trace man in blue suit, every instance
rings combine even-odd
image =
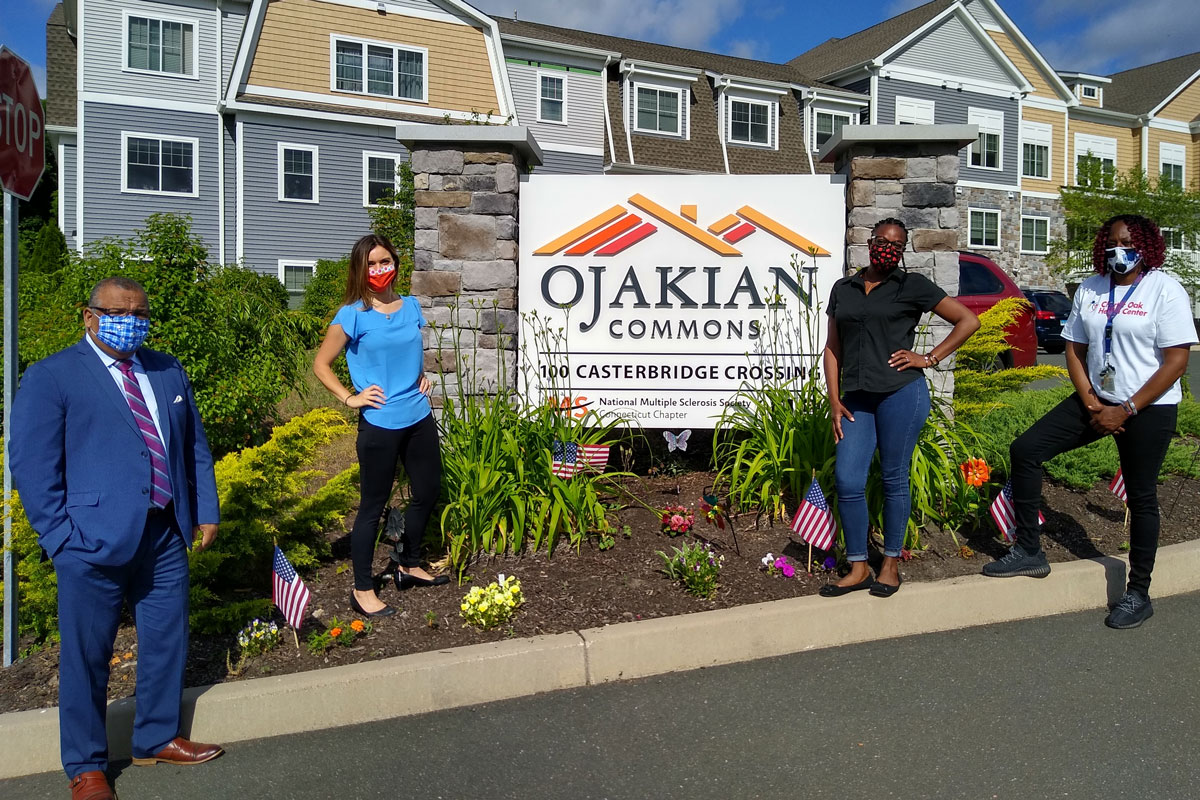
[[[179,735],[188,631],[188,545],[198,535],[197,549],[208,547],[217,535],[219,514],[213,462],[188,378],[175,357],[141,347],[149,327],[150,311],[146,293],[136,281],[116,276],[98,282],[83,313],[85,332],[80,342],[28,367],[12,406],[12,472],[25,511],[57,573],[60,635],[60,754],[75,800],[107,800],[115,797],[104,773],[108,766],[105,718],[110,661],[123,603],[128,602],[136,622],[139,646],[132,751],[134,764],[196,764],[221,755],[221,747],[190,742]]]

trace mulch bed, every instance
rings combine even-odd
[[[706,601],[686,594],[659,571],[662,562],[655,552],[682,545],[687,537],[670,538],[661,532],[659,518],[637,505],[614,511],[610,516],[617,529],[614,546],[604,551],[591,539],[578,551],[561,544],[549,560],[544,554],[488,559],[471,566],[469,584],[410,590],[400,594],[389,584],[380,595],[385,601],[402,609],[398,616],[376,622],[373,633],[349,647],[332,648],[324,656],[311,656],[302,645],[306,634],[334,615],[346,622],[354,618],[347,601],[353,580],[348,565],[348,536],[339,532],[333,536],[336,559],[306,579],[313,596],[298,652],[289,634],[280,648],[249,661],[238,675],[228,674],[227,653],[236,662],[237,646],[233,636],[193,636],[186,680],[192,686],[295,672],[517,637],[528,637],[813,594],[832,576],[799,572],[799,580],[767,576],[760,561],[767,552],[791,557],[796,565],[804,564],[808,550],[778,521],[755,528],[753,518],[737,519],[737,553],[729,530],[717,531],[698,512],[694,534],[711,542],[725,557],[717,596]],[[1124,507],[1101,483],[1086,492],[1074,492],[1049,482],[1044,487],[1046,521],[1042,543],[1052,563],[1122,552]],[[929,581],[978,572],[982,565],[1005,551],[990,525],[959,539],[974,553],[965,559],[949,535],[934,529],[923,534],[926,549],[901,565],[905,581]],[[57,702],[57,646],[47,646],[0,672],[0,712],[54,706]],[[486,632],[463,627],[458,607],[469,586],[490,583],[501,572],[520,578],[526,601],[510,623]],[[1200,481],[1171,478],[1159,487],[1163,518],[1161,545],[1192,539],[1200,528]],[[630,478],[626,487],[654,508],[670,504],[694,506],[712,479],[711,473],[693,472],[680,475]],[[132,625],[124,624],[119,632],[109,694],[112,700],[133,694],[138,646]],[[385,566],[385,548],[379,548],[378,570]],[[629,537],[618,531],[628,524]]]

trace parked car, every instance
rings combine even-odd
[[[975,253],[959,252],[959,293],[957,299],[976,314],[981,314],[1003,299],[1011,297],[1025,299],[1021,291],[1008,275],[990,259]],[[1035,366],[1038,346],[1032,309],[1027,306],[1017,320],[1007,331],[1007,339],[1012,349],[999,357],[1002,368]]]
[[[1048,353],[1057,354],[1064,352],[1066,344],[1062,336],[1063,325],[1071,310],[1071,300],[1063,293],[1058,291],[1034,289],[1036,290],[1025,290],[1024,295],[1034,305],[1034,321],[1038,346]]]

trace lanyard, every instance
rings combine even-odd
[[[1146,273],[1141,270],[1125,293],[1119,304],[1114,305],[1116,283],[1110,276],[1110,286],[1106,316],[1107,320],[1104,335],[1104,355],[1107,362],[1111,352],[1113,325],[1116,317],[1124,307]]]

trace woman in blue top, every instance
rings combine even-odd
[[[369,616],[390,616],[396,612],[375,595],[372,571],[373,551],[381,516],[391,494],[398,461],[402,463],[409,480],[412,498],[405,514],[404,534],[397,548],[400,561],[391,565],[397,589],[448,583],[447,576],[434,577],[420,567],[420,544],[440,490],[441,464],[438,433],[428,398],[432,388],[422,369],[424,356],[421,328],[426,324],[416,298],[398,296],[393,289],[398,255],[385,237],[369,235],[359,239],[352,249],[344,304],[336,314],[314,359],[314,375],[348,407],[359,409],[357,452],[360,465],[360,508],[350,537],[355,587],[350,599],[354,611]],[[332,363],[344,347],[354,392],[345,388],[332,370]]]

